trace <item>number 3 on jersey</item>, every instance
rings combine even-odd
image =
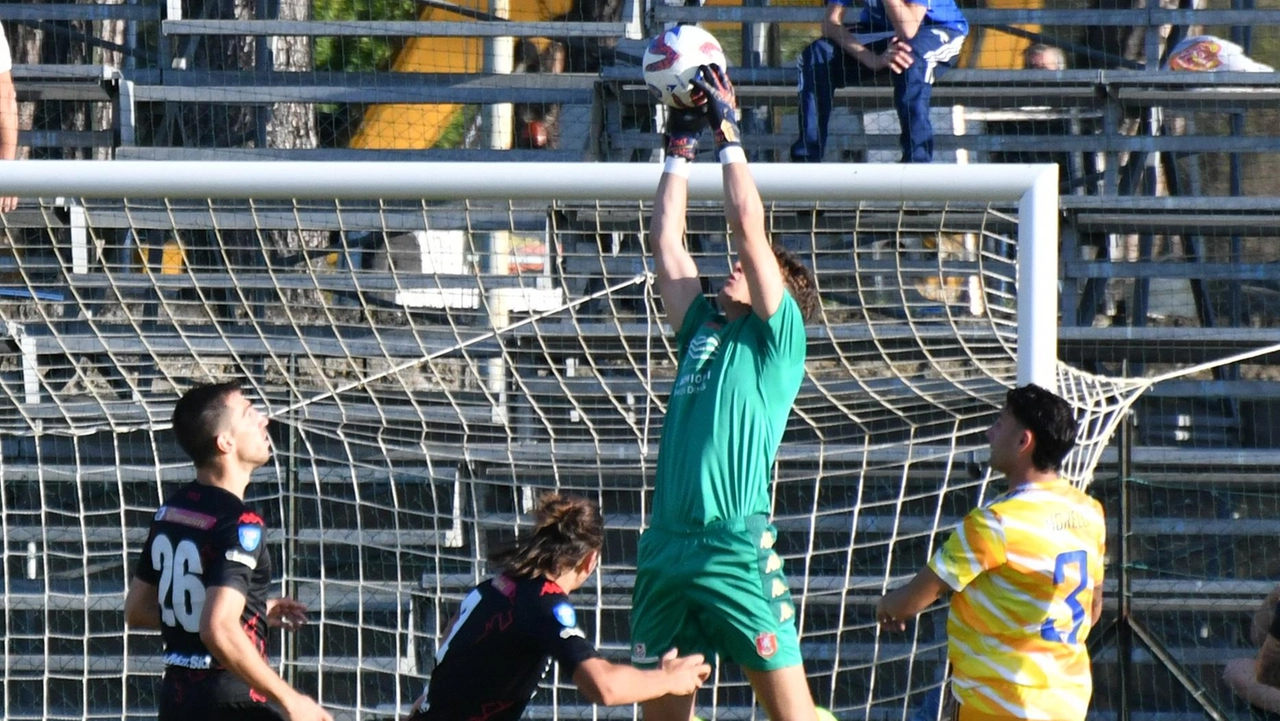
[[[1067,566],[1076,565],[1080,583],[1063,599],[1071,612],[1071,629],[1065,639],[1057,627],[1057,620],[1052,617],[1046,618],[1041,627],[1041,637],[1047,641],[1073,644],[1077,642],[1078,634],[1085,617],[1085,610],[1079,598],[1079,594],[1089,587],[1087,551],[1075,550],[1059,554],[1056,558],[1053,582],[1056,588],[1067,580],[1066,573]]]
[[[151,556],[153,568],[160,572],[158,593],[163,623],[168,626],[180,625],[186,632],[197,633],[206,595],[201,575],[203,571],[200,555],[195,543],[189,540],[181,540],[175,549],[167,535],[160,534],[153,539]]]

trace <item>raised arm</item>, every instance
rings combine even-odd
[[[670,324],[674,332],[679,333],[686,313],[693,301],[702,292],[696,264],[686,247],[684,236],[687,205],[689,165],[694,158],[698,136],[706,126],[706,115],[700,110],[669,110],[665,136],[667,163],[655,196],[653,215],[649,230],[650,250],[654,257],[658,288]]]
[[[663,172],[655,198],[653,216],[650,229],[650,249],[654,258],[658,289],[670,324],[674,332],[679,333],[685,315],[692,302],[702,292],[696,264],[685,245],[684,237],[688,179],[671,172]]]
[[[745,154],[742,149],[737,118],[735,91],[724,69],[711,66],[703,71],[696,82],[707,98],[707,111],[711,119],[722,167],[725,196],[725,213],[731,232],[733,249],[737,255],[750,290],[753,313],[766,321],[776,312],[786,291],[785,282],[767,235],[764,212],[758,189],[748,168]]]

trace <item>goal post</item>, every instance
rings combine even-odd
[[[611,659],[625,660],[637,538],[648,522],[657,440],[674,377],[675,347],[653,287],[647,233],[661,167],[655,164],[28,162],[6,164],[0,194],[20,196],[20,210],[0,216],[0,265],[0,524],[5,540],[3,602],[11,611],[0,678],[7,719],[118,718],[150,707],[161,663],[153,637],[124,629],[121,600],[152,509],[191,474],[167,431],[174,401],[193,381],[239,379],[272,416],[274,457],[250,486],[251,502],[265,515],[282,588],[310,605],[313,624],[270,650],[292,681],[347,718],[393,718],[417,695],[449,619],[468,588],[487,574],[486,552],[524,528],[536,492],[553,489],[590,496],[602,505],[607,529],[601,569],[574,597],[593,639]],[[807,371],[780,449],[773,485],[775,521],[816,700],[841,718],[900,719],[942,683],[944,614],[931,609],[909,635],[878,634],[874,600],[917,570],[957,519],[987,494],[991,476],[978,461],[986,429],[1012,386],[1032,381],[1066,394],[1086,422],[1067,474],[1085,484],[1118,419],[1144,385],[1083,374],[1056,362],[1058,231],[1056,166],[752,165],[771,237],[813,268],[823,307],[810,327]],[[706,163],[691,172],[687,243],[713,290],[731,263],[719,166]],[[705,698],[725,717],[750,716],[746,679],[721,665]],[[551,674],[534,701],[541,716],[590,717],[586,703]]]

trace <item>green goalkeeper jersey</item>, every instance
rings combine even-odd
[[[790,294],[786,295],[768,322],[751,313],[731,323],[715,311],[707,299],[700,296],[689,307],[678,335],[679,360],[677,377],[670,397],[661,437],[655,486],[653,526],[673,528],[699,528],[711,522],[770,513],[769,483],[774,460],[805,370],[806,336],[800,309]]]

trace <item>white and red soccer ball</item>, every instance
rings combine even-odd
[[[670,29],[654,38],[650,43],[643,57],[644,78],[650,92],[655,98],[668,106],[679,109],[690,108],[696,105],[691,96],[694,90],[692,82],[701,66],[715,64],[727,70],[727,61],[719,43],[714,36],[699,27],[691,25],[682,25]]]

